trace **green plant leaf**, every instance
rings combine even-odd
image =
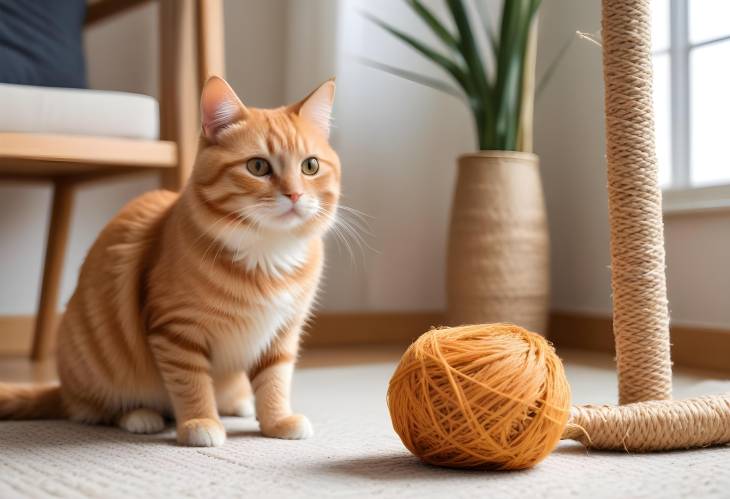
[[[498,107],[495,119],[497,140],[506,150],[514,150],[517,146],[521,106],[524,71],[524,61],[529,33],[536,11],[540,4],[539,0],[508,0],[504,5],[500,34],[500,41],[497,65],[497,81],[495,87],[495,97]]]
[[[478,14],[481,20],[485,34],[493,53],[496,55],[499,41],[490,22],[486,7],[486,2],[483,0],[476,0],[476,5]]]
[[[392,66],[385,64],[363,57],[359,57],[358,61],[367,66],[405,79],[434,89],[463,100],[465,99],[464,93],[455,88],[447,83],[431,77]]]
[[[444,0],[456,27],[455,34],[425,6],[422,0],[404,0],[431,30],[450,53],[446,55],[368,13],[363,13],[367,18],[412,48],[447,72],[463,91],[476,123],[478,143],[481,149],[497,149],[516,150],[519,133],[525,73],[525,62],[529,33],[541,0],[502,0],[503,7],[498,36],[494,33],[484,6],[479,2],[479,13],[495,62],[494,79],[485,72],[484,60],[476,42],[464,0]],[[439,80],[391,66],[370,61],[369,65],[390,73],[453,95],[459,94],[458,90]]]
[[[471,26],[462,0],[445,0],[459,33],[459,46],[463,57],[468,67],[467,77],[471,80],[478,98],[474,105],[474,109],[478,113],[477,122],[480,134],[491,134],[491,126],[493,122],[492,112],[493,114],[492,92],[476,42],[472,32]]]
[[[400,39],[427,58],[441,67],[451,75],[464,90],[467,95],[471,97],[473,96],[472,86],[464,70],[452,60],[421,42],[368,13],[364,13],[364,16],[394,36]]]
[[[453,35],[420,0],[406,0],[406,2],[422,20],[445,45],[452,50],[458,50],[458,42]]]

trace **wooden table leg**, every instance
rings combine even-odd
[[[59,293],[66,249],[73,203],[73,185],[67,180],[56,180],[54,188],[42,281],[39,305],[36,319],[31,358],[35,361],[43,360],[50,354],[55,343],[55,337],[58,309]]]

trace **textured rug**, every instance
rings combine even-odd
[[[577,444],[564,443],[547,459],[532,470],[517,472],[483,472],[440,469],[423,465],[406,451],[391,429],[384,400],[387,383],[394,364],[376,364],[352,367],[303,369],[296,374],[294,408],[309,415],[315,427],[316,437],[306,441],[280,441],[261,437],[253,420],[229,418],[225,421],[230,435],[225,447],[208,450],[176,447],[172,431],[153,436],[133,436],[113,428],[82,426],[66,422],[0,422],[0,498],[35,497],[209,497],[214,498],[237,497],[517,497],[638,497],[730,497],[730,447],[644,455],[587,451]],[[569,362],[568,367],[576,402],[609,402],[615,399],[615,375],[608,367],[590,367],[587,363]],[[718,392],[730,385],[684,376],[676,381],[678,395]]]

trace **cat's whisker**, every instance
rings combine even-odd
[[[354,238],[358,240],[359,244],[380,255],[378,250],[372,247],[360,233],[363,233],[371,237],[375,237],[371,230],[367,221],[363,217],[375,218],[360,211],[340,204],[337,206],[338,210],[336,214],[336,219],[338,223],[345,227],[345,230],[351,231]]]
[[[360,257],[360,261],[364,261],[365,257],[365,252],[364,247],[375,253],[379,254],[380,252],[368,244],[358,231],[365,231],[358,223],[346,220],[343,213],[333,213],[322,208],[318,215],[324,215],[328,221],[332,223],[332,232],[335,236],[346,248],[352,262],[356,264],[357,260],[354,255],[353,244],[359,251]],[[366,231],[368,235],[373,235]]]
[[[374,234],[372,234],[368,219],[373,219],[376,218],[363,212],[342,204],[334,205],[325,203],[325,206],[332,208],[336,208],[339,215],[343,218],[349,217],[349,223],[356,227],[360,231],[369,236],[374,237]]]
[[[330,212],[324,209],[324,207],[320,207],[313,217],[316,219],[324,219],[325,222],[329,222],[330,224],[331,233],[335,236],[336,240],[345,247],[350,257],[351,262],[355,263],[355,257],[348,239],[343,235],[337,224],[336,217]]]
[[[206,250],[201,257],[201,264],[204,262],[209,250],[216,245],[218,247],[213,259],[213,263],[215,263],[215,260],[224,247],[224,245],[218,238],[214,236],[213,239],[206,249]],[[231,225],[239,223],[237,219],[229,220],[227,221],[220,233],[225,233]]]
[[[228,221],[221,231],[223,234],[227,231],[234,234],[241,226],[245,222],[249,222],[256,228],[260,222],[250,214],[243,213],[243,210],[250,209],[255,209],[264,206],[264,203],[257,203],[230,214],[236,216],[236,218]],[[213,234],[213,240],[209,245],[201,258],[201,263],[205,258],[205,257],[212,246],[218,244],[218,249],[213,259],[213,264],[215,264],[216,259],[226,246]],[[238,256],[238,249],[234,255],[234,260],[236,260]],[[225,215],[220,218],[225,218]],[[234,223],[233,227],[230,226]]]
[[[351,231],[354,237],[355,237],[364,245],[375,252],[374,248],[370,247],[366,240],[359,232],[360,228],[350,222],[346,218],[342,217],[339,221],[345,229]]]
[[[348,206],[339,203],[338,208],[342,209],[357,216],[362,218],[375,219],[375,217],[364,212]]]
[[[201,263],[204,261],[210,249],[216,245],[221,246],[222,244],[216,234],[215,228],[219,223],[225,219],[228,219],[227,223],[225,224],[220,232],[226,232],[231,225],[239,219],[249,221],[251,217],[244,210],[255,209],[265,206],[265,202],[259,202],[247,207],[242,208],[234,212],[223,215],[215,221],[200,234],[195,240],[193,244],[197,243],[200,239],[206,235],[211,236],[211,241],[206,248],[201,258]],[[233,221],[228,218],[231,214],[237,217]],[[254,222],[255,229],[258,223],[259,222]],[[220,253],[221,249],[219,246],[218,253]]]
[[[339,213],[339,218],[356,229],[360,232],[370,237],[375,237],[371,231],[370,227],[367,223],[357,219],[353,218],[348,218],[349,215],[346,213]]]
[[[365,247],[374,252],[376,251],[368,245],[356,229],[345,220],[342,218],[337,218],[335,226],[344,234],[349,237],[358,250],[363,261],[365,258]]]
[[[207,255],[211,248],[217,245],[220,249],[221,244],[215,234],[211,234],[212,238],[202,255],[200,261],[201,265],[204,262]],[[220,232],[225,232],[225,230],[235,221],[228,219],[227,223],[223,226],[223,230]],[[227,214],[220,218],[216,223],[222,219],[227,218]]]
[[[353,249],[348,238],[344,235],[339,227],[333,224],[332,228],[332,232],[337,238],[345,247],[352,263],[355,263],[356,261]]]

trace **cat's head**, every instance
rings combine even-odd
[[[335,90],[334,80],[327,80],[299,103],[275,109],[247,108],[223,79],[212,76],[204,86],[201,101],[202,131],[199,152],[188,189],[211,213],[220,217],[219,227],[226,224],[263,232],[288,233],[305,236],[323,233],[333,222],[340,192],[340,165],[338,156],[329,144],[330,118]]]

